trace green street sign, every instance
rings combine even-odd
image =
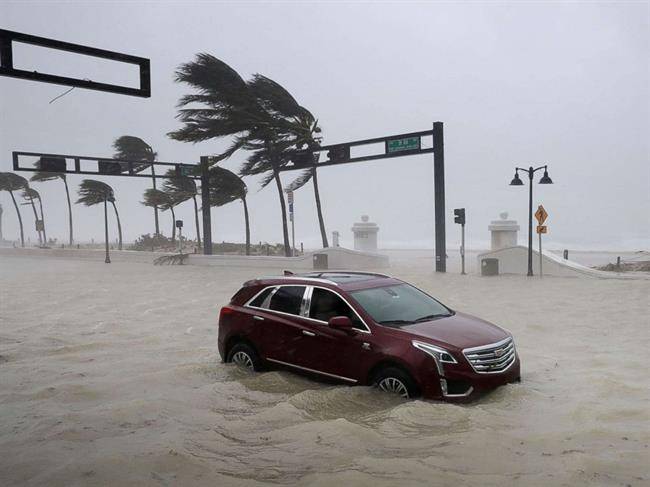
[[[405,137],[407,138],[395,139],[390,139],[386,141],[386,152],[387,154],[406,151],[416,150],[420,149],[421,137]]]
[[[178,164],[176,167],[176,172],[177,176],[185,177],[194,176],[195,174],[195,166],[191,165]]]

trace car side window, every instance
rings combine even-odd
[[[337,316],[347,316],[352,322],[354,327],[360,329],[365,329],[365,327],[357,315],[343,299],[333,292],[320,288],[314,288],[311,299],[311,304],[309,314],[310,318],[326,322],[331,318]]]
[[[251,306],[256,307],[262,307],[270,293],[272,292],[274,288],[273,287],[269,287],[264,290],[248,304]]]
[[[305,290],[305,286],[280,286],[271,298],[269,308],[272,310],[296,315],[300,315],[301,307]]]

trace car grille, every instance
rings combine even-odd
[[[515,360],[515,348],[513,339],[510,337],[499,342],[483,346],[464,349],[463,353],[475,371],[479,373],[499,373],[504,371],[510,367]]]

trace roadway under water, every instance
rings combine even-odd
[[[401,401],[370,388],[325,384],[287,372],[276,371],[254,374],[220,362],[216,348],[218,310],[246,279],[270,272],[183,266],[159,267],[143,264],[88,262],[0,254],[0,485],[284,485],[482,485],[649,485],[650,427],[648,374],[650,341],[648,327],[650,282],[561,278],[530,279],[522,277],[481,278],[476,276],[436,275],[427,267],[402,265],[390,273],[419,285],[452,307],[501,324],[514,334],[522,360],[522,383],[501,388],[477,402],[463,406],[427,401]]]

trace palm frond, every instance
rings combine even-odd
[[[90,206],[102,203],[106,200],[110,202],[115,201],[114,193],[112,187],[104,182],[88,179],[84,179],[79,186],[78,193],[79,197],[76,203],[80,203],[85,205]]]
[[[2,172],[0,175],[0,190],[7,191],[17,191],[29,187],[28,181],[23,177],[13,173],[7,172]]]

